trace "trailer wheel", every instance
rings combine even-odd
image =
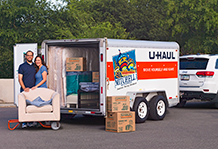
[[[51,128],[54,130],[58,130],[59,129],[61,125],[60,126],[60,122],[52,122],[51,124]]]
[[[160,95],[156,95],[158,96],[155,96],[151,99],[150,104],[150,113],[149,118],[155,120],[163,120],[166,114],[167,108],[167,103],[166,98]]]
[[[149,105],[146,99],[142,97],[136,97],[134,104],[133,109],[135,112],[135,117],[136,123],[141,123],[145,122],[148,117],[149,113]]]
[[[165,97],[164,97],[160,95],[156,95],[158,96],[154,96],[149,103],[150,103],[150,113],[149,118],[155,120],[163,120],[166,114],[167,108],[167,103]]]

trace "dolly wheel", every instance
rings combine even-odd
[[[54,130],[58,130],[59,129],[61,125],[60,126],[60,122],[51,122],[51,128]]]

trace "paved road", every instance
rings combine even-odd
[[[169,108],[166,116],[163,121],[153,121],[149,120],[142,124],[136,124],[136,132],[124,133],[114,133],[105,131],[104,122],[104,118],[94,117],[95,118],[90,118],[79,116],[72,118],[64,119],[61,121],[62,127],[60,130],[56,131],[50,129],[40,128],[14,129],[14,132],[7,129],[7,120],[10,119],[17,118],[17,108],[0,108],[0,148],[14,148],[31,149],[44,148],[48,149],[52,148],[63,149],[100,149],[98,148],[107,149],[123,149],[121,148],[130,149],[173,149],[218,149],[218,109],[215,109],[211,103],[189,103],[183,108]]]

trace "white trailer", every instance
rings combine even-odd
[[[61,97],[61,114],[74,114],[93,115],[106,116],[106,96],[121,96],[125,95],[130,96],[130,107],[136,114],[136,122],[144,122],[149,117],[155,120],[161,120],[165,117],[167,108],[177,105],[179,101],[179,82],[178,78],[179,60],[179,45],[175,42],[144,41],[142,40],[122,40],[118,39],[96,38],[98,39],[54,40],[44,40],[41,46],[41,53],[45,59],[46,63],[49,66],[48,73],[49,71],[47,83],[48,87],[60,93]],[[66,88],[68,79],[66,72],[66,57],[85,57],[87,69],[85,70],[90,72],[95,71],[99,72],[99,90],[97,91],[88,93],[84,95],[78,91],[78,93],[69,95]],[[82,106],[81,101],[82,95],[84,99],[85,106]]]

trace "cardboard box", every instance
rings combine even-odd
[[[132,112],[108,112],[108,114],[106,120],[106,131],[115,132],[128,132],[135,131],[135,112],[131,111]]]
[[[86,61],[84,57],[72,57],[70,58],[66,58],[66,71],[85,71],[86,69],[85,65],[86,67]]]
[[[92,72],[92,82],[99,82],[99,72]]]
[[[130,111],[130,97],[128,96],[108,96],[107,99],[107,112],[119,112],[126,111]]]

